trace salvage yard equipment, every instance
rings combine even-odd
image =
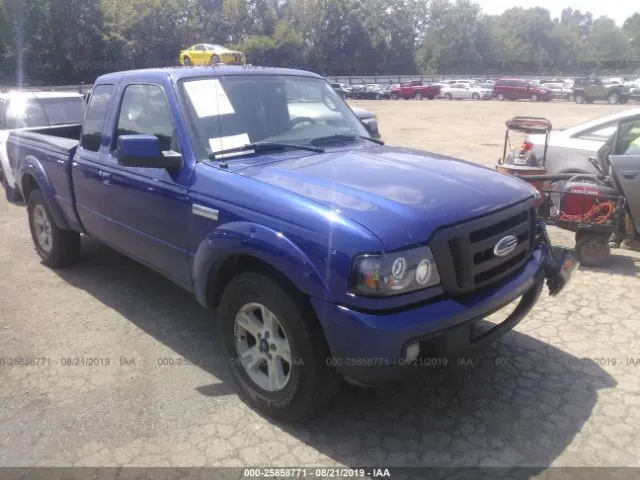
[[[597,152],[597,156],[588,158],[599,174],[577,174],[535,175],[527,174],[532,166],[522,166],[518,172],[518,165],[510,165],[500,171],[518,176],[523,180],[537,187],[541,195],[538,201],[538,216],[548,224],[576,233],[576,251],[581,264],[588,266],[602,266],[610,257],[610,238],[622,236],[625,216],[629,216],[635,229],[634,234],[638,236],[640,212],[640,155],[635,155],[629,147],[640,134],[640,116],[619,120],[614,133]],[[516,154],[510,157],[512,163],[529,163],[528,159],[520,160]],[[517,116],[516,126],[526,126],[527,120]],[[538,169],[545,170],[545,155],[538,165]],[[630,232],[625,232],[628,237]]]
[[[547,173],[545,165],[548,146],[549,134],[552,129],[552,125],[550,121],[541,117],[534,117],[518,116],[511,119],[506,122],[506,130],[504,140],[503,155],[496,166],[496,170],[508,174],[521,176],[542,175]],[[545,134],[545,142],[542,159],[538,159],[533,150],[533,144],[524,142],[519,149],[512,150],[510,135],[511,131],[516,131],[525,134]],[[549,187],[544,183],[532,183],[533,186],[539,189]]]

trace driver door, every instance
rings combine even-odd
[[[626,154],[630,143],[640,136],[640,116],[633,119],[624,121],[620,123],[619,132],[627,132],[618,137],[613,150],[614,154],[609,156],[613,175],[621,191],[620,193],[625,196],[627,205],[632,217],[636,231],[640,231],[640,154]]]

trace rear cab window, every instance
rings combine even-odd
[[[89,151],[97,152],[100,147],[106,119],[114,92],[115,86],[108,84],[103,84],[94,88],[91,95],[81,134],[80,147]]]

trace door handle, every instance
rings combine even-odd
[[[107,181],[111,179],[112,175],[113,174],[100,170],[98,170],[98,175],[103,181]]]
[[[638,171],[626,171],[622,172],[622,174],[625,179],[632,180],[636,178],[638,174]]]

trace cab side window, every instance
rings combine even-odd
[[[620,155],[640,155],[640,120],[633,120],[623,123],[621,123],[619,128],[617,144],[615,150],[615,154]]]
[[[113,85],[101,85],[93,89],[85,119],[82,131],[80,146],[84,149],[95,152],[99,150],[107,114],[114,91]]]
[[[129,85],[124,91],[117,124],[113,148],[117,145],[117,138],[122,135],[131,135],[140,134],[156,136],[159,140],[162,152],[172,150],[180,153],[180,148],[177,135],[168,101],[163,89],[156,85],[144,84],[146,85]]]
[[[583,131],[574,135],[574,138],[585,140],[604,142],[612,136],[615,132],[617,128],[617,122],[609,122],[590,129]]]

